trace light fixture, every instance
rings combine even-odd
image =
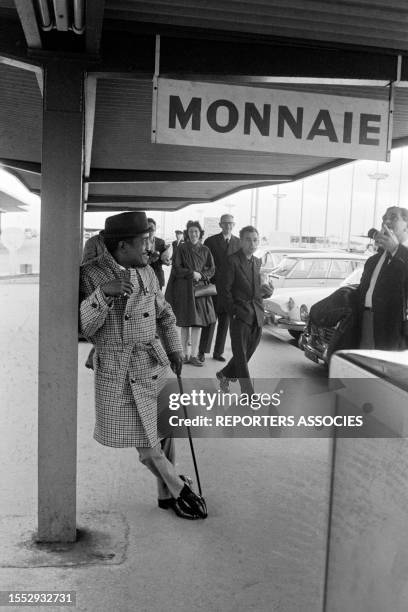
[[[64,32],[70,30],[79,35],[85,31],[85,0],[37,0],[38,11],[41,29],[45,31],[49,31],[53,29]]]

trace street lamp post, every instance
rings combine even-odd
[[[398,198],[397,205],[401,206],[400,202],[401,200],[401,190],[403,169],[404,157],[404,148],[402,148],[401,151],[400,163],[399,178],[398,194]]]
[[[258,215],[259,196],[259,192],[258,188],[256,188],[251,190],[251,195],[250,218],[250,225],[257,227]]]
[[[280,203],[280,199],[286,197],[286,193],[280,193],[279,190],[279,185],[277,185],[277,190],[275,194],[272,194],[273,196],[276,200],[276,205],[275,226],[275,231],[278,232],[279,230],[279,221]]]
[[[166,227],[166,212],[163,210],[161,213],[161,232],[163,239],[165,239]]]
[[[368,175],[370,179],[374,180],[375,182],[374,204],[373,217],[373,222],[372,224],[374,228],[376,224],[377,209],[378,199],[378,184],[380,180],[385,180],[388,176],[388,174],[378,172],[378,163],[377,165],[377,171]]]
[[[302,180],[301,183],[301,195],[300,210],[299,231],[299,247],[303,246],[302,245],[302,235],[303,215],[304,194],[304,180]]]
[[[330,178],[330,172],[327,172],[327,180],[326,201],[325,213],[324,230],[324,245],[326,246],[328,245],[327,234],[328,215],[329,203],[329,198]]]
[[[351,235],[352,215],[353,205],[354,185],[355,169],[355,165],[353,162],[352,167],[351,188],[350,196],[350,200],[349,221],[348,226],[347,247],[347,251],[351,251]]]

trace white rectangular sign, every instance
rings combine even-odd
[[[154,90],[152,132],[152,142],[165,144],[285,153],[340,158],[386,160],[389,133],[392,129],[388,101],[274,89],[168,79],[159,77]]]

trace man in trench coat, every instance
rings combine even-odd
[[[162,439],[157,429],[157,397],[169,373],[169,361],[173,370],[179,374],[182,366],[181,345],[172,310],[160,290],[155,274],[149,264],[149,228],[146,215],[142,212],[127,212],[107,218],[102,236],[105,247],[101,254],[81,266],[80,332],[95,345],[94,361],[96,416],[94,438],[102,444],[113,447],[136,447],[140,460],[158,479],[159,507],[166,509],[171,508],[179,517],[191,519],[206,518],[205,502],[191,490],[186,478],[177,474],[174,465],[174,439],[168,438]]]

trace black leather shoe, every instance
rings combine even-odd
[[[199,514],[195,512],[180,499],[169,498],[167,499],[159,499],[158,504],[159,508],[164,509],[169,509],[173,510],[178,517],[183,518],[189,520],[196,520],[202,518]]]
[[[198,360],[203,363],[205,362],[205,354],[203,353],[198,353]]]
[[[213,357],[213,359],[221,362],[226,362],[226,357],[225,359],[222,355],[218,354],[215,354],[214,352]]]
[[[193,492],[191,488],[187,485],[184,485],[179,497],[176,501],[185,509],[190,509],[191,512],[198,515],[201,518],[206,518],[208,514],[205,500],[200,496]]]
[[[228,393],[230,390],[230,379],[225,376],[222,371],[218,371],[217,373],[216,371],[216,377],[219,381],[220,389],[223,393]]]

